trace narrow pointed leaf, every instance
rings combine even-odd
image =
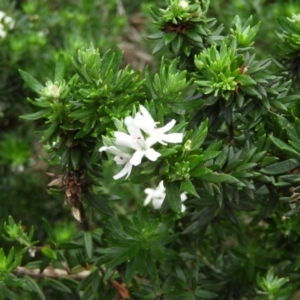
[[[41,93],[41,92],[44,88],[37,80],[28,73],[24,71],[20,70],[19,69],[20,74],[23,79],[32,90],[39,94]]]

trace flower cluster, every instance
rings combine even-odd
[[[50,80],[49,79],[46,83],[46,87],[44,88],[42,92],[43,96],[56,99],[56,100],[59,99],[60,96],[63,89],[63,86],[60,84],[56,82],[54,83]]]
[[[174,133],[166,134],[175,124],[176,120],[173,120],[161,128],[157,128],[157,122],[155,122],[150,114],[144,106],[140,105],[140,111],[136,113],[134,118],[130,116],[125,118],[125,126],[126,124],[128,134],[120,131],[114,132],[114,136],[115,138],[113,146],[104,146],[100,148],[100,152],[105,151],[115,155],[114,159],[117,164],[124,165],[123,169],[112,178],[118,179],[126,175],[126,179],[130,174],[133,167],[138,165],[141,163],[144,156],[151,161],[156,161],[161,154],[152,148],[157,142],[163,145],[167,145],[167,143],[181,143],[183,138],[183,133]]]
[[[164,200],[166,195],[164,185],[162,180],[155,189],[150,188],[146,188],[144,191],[147,195],[145,200],[144,203],[145,206],[149,204],[152,200],[152,204],[155,209],[160,209]],[[186,192],[184,192],[180,194],[181,200],[183,202],[188,199],[187,198]],[[186,207],[183,203],[181,207],[181,212],[184,212],[186,209]]]
[[[7,16],[5,12],[1,11],[0,12],[0,38],[5,38],[7,34],[8,33],[4,30],[7,28],[12,30],[15,24],[15,21],[9,16]]]

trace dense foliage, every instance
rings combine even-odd
[[[7,299],[219,299],[289,299],[300,287],[298,245],[300,240],[298,232],[300,201],[300,124],[299,87],[300,19],[297,5],[281,1],[265,10],[264,6],[268,1],[227,1],[170,0],[164,5],[153,2],[136,5],[119,1],[37,1],[0,2],[0,171],[1,217],[4,223],[0,253],[0,299]],[[267,41],[266,32],[275,29]],[[269,13],[278,16],[275,24]],[[145,50],[153,47],[153,57]]]

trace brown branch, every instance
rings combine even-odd
[[[92,272],[88,270],[84,270],[75,274],[70,274],[65,270],[56,268],[48,267],[44,269],[41,274],[38,268],[33,269],[29,269],[21,266],[18,266],[13,272],[17,277],[22,277],[26,275],[36,279],[53,278],[57,279],[62,278],[71,278],[75,280],[82,280],[88,276]],[[122,298],[119,299],[129,299],[129,293],[124,283],[115,281],[117,280],[110,279],[109,282],[112,287],[118,292],[118,296]],[[99,274],[105,275],[105,270],[100,267]]]
[[[91,273],[89,270],[84,270],[75,274],[69,274],[66,270],[55,268],[50,267],[43,269],[45,270],[41,273],[40,274],[40,269],[36,268],[34,269],[30,269],[20,266],[13,271],[13,272],[16,276],[21,277],[27,275],[34,278],[48,278],[46,277],[55,278],[59,278],[64,277],[71,278],[77,280],[82,280],[86,277]]]

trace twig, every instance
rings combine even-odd
[[[18,266],[13,272],[15,275],[21,277],[27,275],[34,278],[49,278],[47,277],[54,278],[59,278],[64,277],[71,278],[77,280],[82,280],[88,276],[91,272],[88,270],[84,270],[75,274],[69,274],[66,270],[55,268],[49,267],[44,269],[42,273],[39,272],[41,271],[37,268],[33,269],[29,269],[21,266]]]

